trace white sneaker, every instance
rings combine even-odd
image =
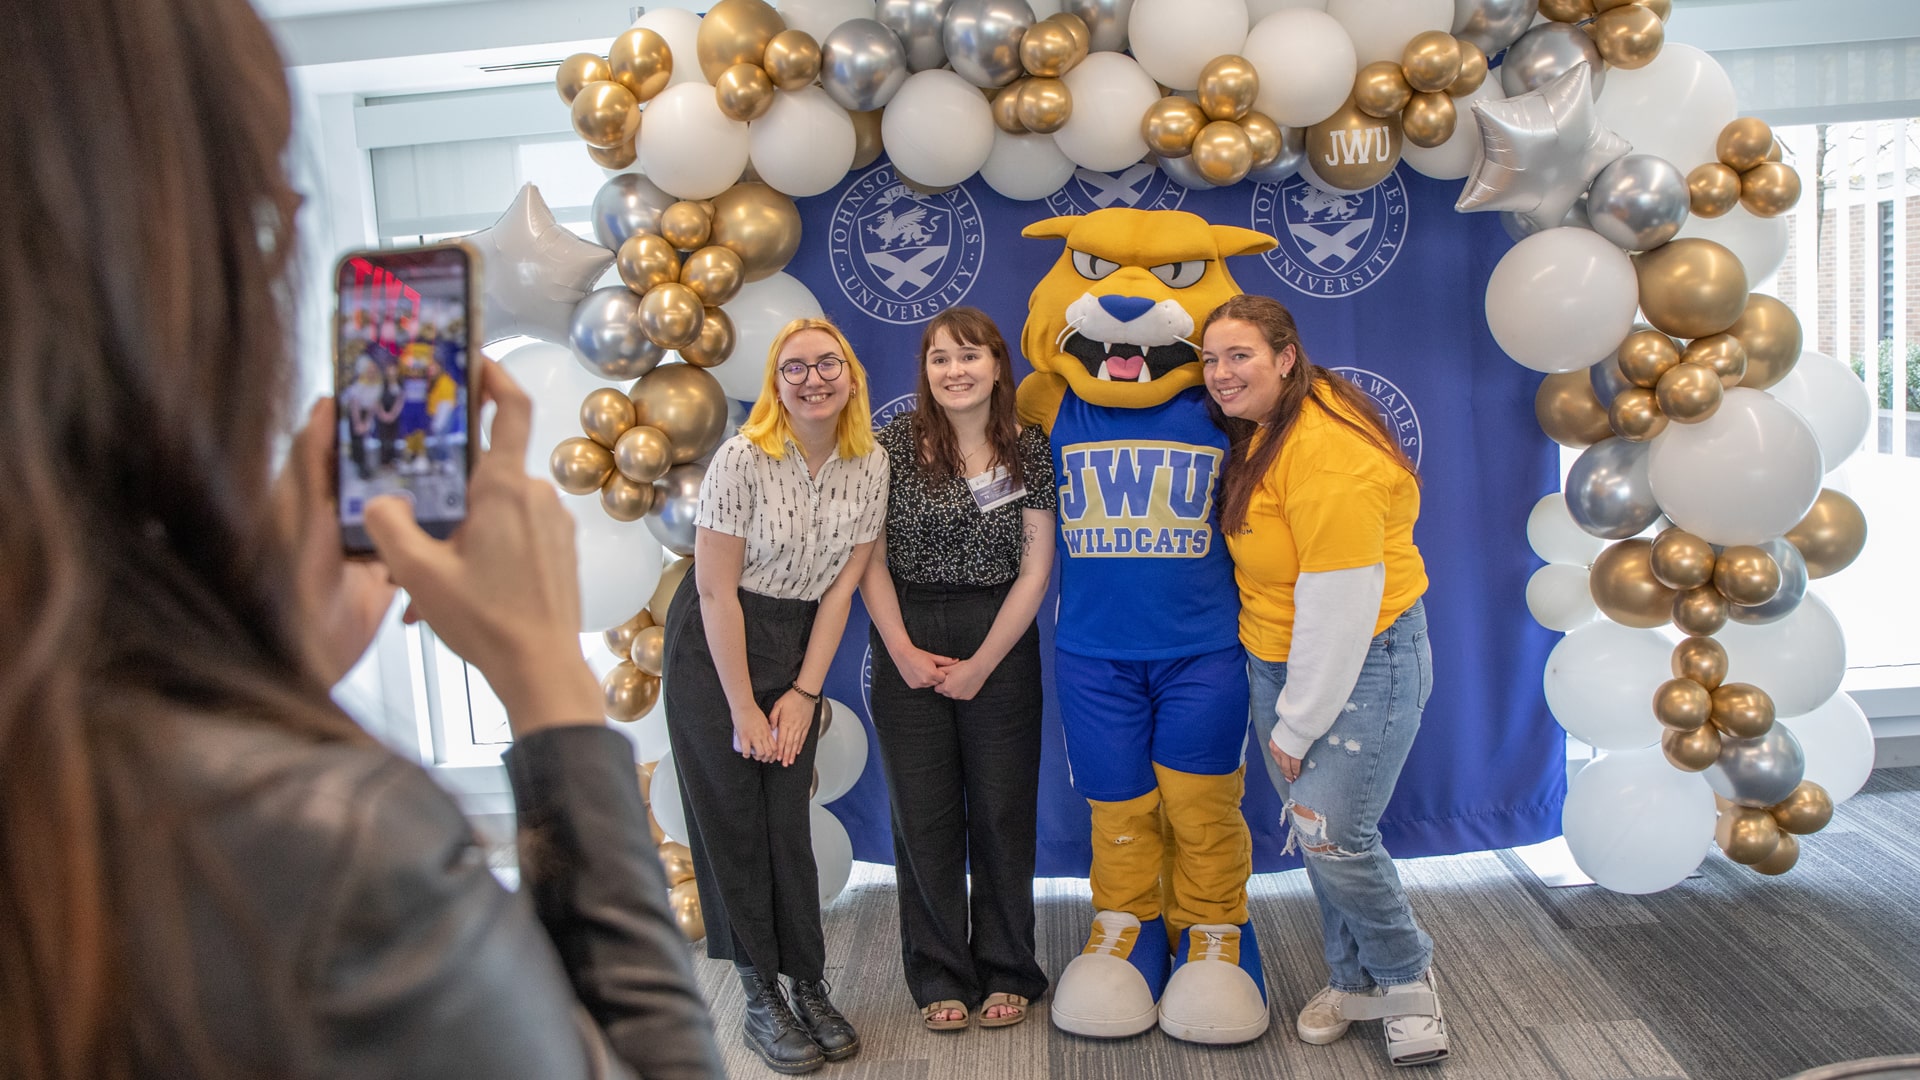
[[[1380,991],[1376,988],[1362,994],[1351,993],[1327,986],[1315,994],[1297,1016],[1296,1029],[1301,1040],[1309,1044],[1324,1045],[1334,1043],[1345,1035],[1352,1021],[1344,1015],[1345,1005],[1351,998],[1377,997]]]
[[[1384,1029],[1388,1056],[1395,1066],[1425,1065],[1443,1060],[1449,1055],[1448,1035],[1437,993],[1436,978],[1431,966],[1421,980],[1406,987],[1396,987],[1382,995],[1389,1001],[1396,996],[1404,996],[1417,1010],[1385,1017]]]

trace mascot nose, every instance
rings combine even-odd
[[[1148,298],[1119,295],[1110,295],[1097,298],[1102,309],[1122,323],[1130,322],[1146,313],[1154,307],[1156,302]]]

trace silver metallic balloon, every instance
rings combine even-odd
[[[1605,67],[1597,47],[1585,31],[1569,23],[1546,22],[1527,31],[1512,43],[1498,69],[1503,90],[1509,98],[1543,87],[1583,62],[1588,63],[1591,72],[1590,99],[1597,99],[1604,86]]]
[[[649,532],[670,551],[682,556],[691,556],[694,550],[695,530],[694,520],[698,509],[699,493],[706,469],[702,464],[691,463],[671,467],[661,479],[656,481],[655,511],[644,519]]]
[[[1747,807],[1762,808],[1772,806],[1789,796],[1804,778],[1805,762],[1803,750],[1790,729],[1777,722],[1764,735],[1754,738],[1723,738],[1719,759],[1705,770],[1704,775],[1710,787],[1723,798]]]
[[[1217,185],[1206,180],[1199,172],[1190,155],[1177,158],[1166,158],[1155,155],[1152,160],[1171,181],[1193,191],[1214,189]]]
[[[1603,407],[1610,405],[1616,396],[1633,386],[1619,366],[1615,354],[1609,354],[1589,368],[1589,378],[1595,394]]]
[[[1082,19],[1088,26],[1090,33],[1090,51],[1122,51],[1126,48],[1128,23],[1134,0],[1062,0],[1061,9]]]
[[[870,18],[844,21],[821,44],[821,86],[836,103],[852,112],[867,112],[883,107],[899,89],[908,76],[907,54],[898,36],[884,25]]]
[[[1487,56],[1493,57],[1514,42],[1531,24],[1537,12],[1539,0],[1455,0],[1455,15],[1452,32],[1456,37],[1474,44]]]
[[[943,39],[943,24],[953,0],[878,0],[875,9],[875,19],[894,34],[903,45],[908,71],[915,72],[941,67],[948,60]]]
[[[1781,584],[1774,596],[1762,604],[1750,606],[1728,605],[1729,618],[1747,625],[1759,625],[1778,621],[1797,609],[1806,592],[1809,576],[1805,560],[1797,548],[1782,537],[1756,545],[1773,557],[1781,572]]]
[[[1571,517],[1586,533],[1615,541],[1637,535],[1658,518],[1661,512],[1652,492],[1648,466],[1650,444],[1609,437],[1584,449],[1568,472],[1564,494]]]
[[[1595,178],[1588,193],[1586,209],[1594,231],[1626,251],[1646,251],[1665,243],[1676,235],[1689,216],[1690,192],[1685,176],[1675,165],[1658,156],[1630,153],[1605,166]]]
[[[568,342],[580,363],[599,378],[622,382],[636,379],[650,372],[666,353],[646,336],[637,319],[640,298],[623,284],[593,291],[575,307]]]
[[[1005,86],[1024,74],[1020,51],[1021,42],[1036,20],[1028,0],[953,0],[944,21],[942,38],[947,57],[955,72],[975,85],[984,88]]]
[[[1305,141],[1306,129],[1280,126],[1281,138],[1280,152],[1273,162],[1264,167],[1251,170],[1246,179],[1255,183],[1280,183],[1294,176],[1299,170],[1305,156]]]
[[[1457,211],[1512,210],[1539,229],[1560,223],[1603,168],[1629,152],[1631,145],[1601,122],[1588,89],[1593,67],[1578,63],[1542,88],[1505,100],[1477,100],[1473,105],[1482,145],[1465,188],[1454,206]]]
[[[609,179],[597,192],[591,206],[592,225],[596,239],[602,246],[615,251],[635,232],[657,232],[661,213],[677,200],[641,174],[622,173]]]

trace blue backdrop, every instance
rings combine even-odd
[[[871,374],[876,425],[913,404],[916,351],[924,321],[952,304],[974,305],[994,316],[1014,350],[1017,376],[1031,370],[1018,351],[1029,291],[1060,254],[1059,241],[1023,239],[1020,230],[1037,219],[1119,205],[1192,211],[1216,223],[1250,226],[1280,239],[1276,251],[1229,261],[1243,290],[1275,296],[1292,308],[1311,359],[1352,379],[1379,401],[1424,477],[1422,512],[1415,534],[1432,582],[1427,599],[1437,683],[1405,773],[1381,826],[1388,848],[1403,857],[1531,844],[1558,834],[1565,785],[1563,735],[1545,709],[1540,675],[1553,638],[1529,618],[1522,595],[1535,562],[1524,540],[1525,521],[1536,497],[1557,487],[1556,452],[1532,419],[1532,399],[1539,377],[1504,358],[1489,335],[1483,312],[1485,282],[1509,243],[1495,215],[1454,213],[1455,184],[1432,181],[1403,167],[1376,188],[1357,196],[1329,195],[1296,178],[1283,183],[1189,192],[1148,164],[1115,176],[1082,172],[1050,199],[1025,203],[1003,199],[977,178],[950,192],[926,197],[903,187],[884,159],[830,192],[800,202],[806,241],[787,271],[803,281],[847,334]],[[1083,875],[1089,863],[1088,809],[1069,784],[1051,678],[1052,600],[1040,618],[1048,685],[1039,815],[1039,875]],[[858,860],[892,862],[887,794],[877,751],[855,787],[830,808],[847,825]],[[1246,811],[1261,872],[1298,866],[1297,856],[1281,856],[1280,804],[1250,746]],[[871,734],[867,619],[857,604],[825,690],[860,713]]]

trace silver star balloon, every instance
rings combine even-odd
[[[1581,62],[1539,89],[1506,100],[1474,102],[1482,143],[1468,182],[1456,204],[1456,211],[1511,211],[1534,231],[1559,225],[1602,168],[1629,152],[1630,144],[1600,122],[1591,98],[1589,66]]]
[[[526,183],[497,223],[465,238],[481,255],[482,275],[480,294],[483,335],[488,342],[522,334],[563,345],[568,343],[573,310],[615,259],[613,252],[576,235],[558,223],[536,188]]]

